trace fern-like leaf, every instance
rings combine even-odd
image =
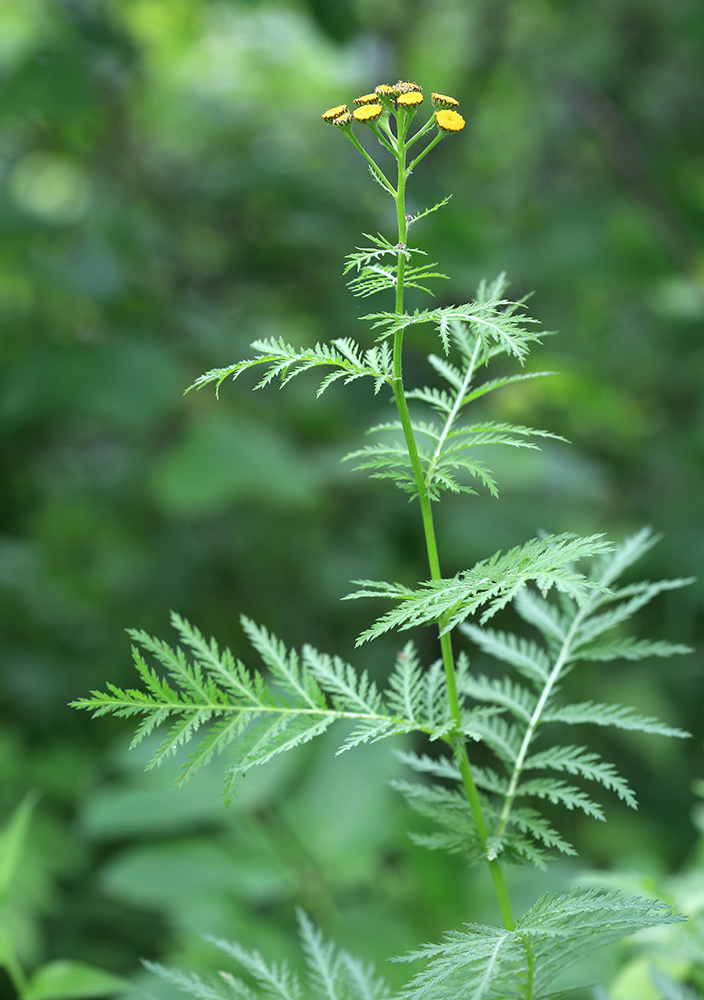
[[[601,784],[606,788],[613,791],[632,808],[636,808],[637,801],[629,785],[612,764],[604,761],[596,754],[580,746],[562,746],[558,745],[528,756],[525,761],[525,770],[542,770],[563,771]]]
[[[620,939],[639,930],[679,920],[666,904],[647,899],[625,897],[614,891],[576,890],[562,895],[545,895],[518,921],[513,931],[469,923],[465,930],[447,933],[442,943],[419,948],[397,961],[424,960],[427,964],[425,969],[413,978],[403,994],[408,1000],[482,1000],[491,997],[499,997],[509,1000],[530,996],[537,1000],[547,996],[547,988],[570,963],[606,944]]]
[[[365,297],[380,291],[395,287],[397,278],[397,261],[401,255],[407,260],[404,275],[404,287],[414,287],[430,292],[421,282],[430,279],[448,277],[433,270],[436,264],[427,264],[413,265],[411,262],[413,253],[425,256],[425,252],[417,248],[391,244],[381,234],[376,237],[364,234],[375,245],[371,247],[358,247],[354,253],[347,255],[344,273],[355,270],[357,275],[348,282],[348,286],[356,296]],[[388,264],[383,261],[388,258]]]
[[[298,977],[284,964],[268,963],[258,950],[248,951],[236,942],[230,942],[207,936],[207,940],[229,957],[234,959],[247,973],[263,992],[263,996],[280,1000],[306,1000]],[[230,974],[221,972],[220,976],[229,983],[238,982]],[[250,996],[256,996],[250,991]]]
[[[499,679],[471,675],[464,656],[457,689],[466,697],[495,708],[499,714],[480,720],[477,730],[506,772],[498,825],[490,832],[495,851],[506,851],[516,830],[550,846],[540,825],[530,829],[536,815],[526,801],[543,799],[602,818],[601,807],[579,787],[564,782],[558,775],[567,773],[585,781],[598,783],[635,809],[637,797],[615,767],[582,746],[558,745],[536,751],[532,744],[548,723],[593,724],[668,736],[687,737],[684,732],[619,705],[607,705],[590,702],[567,705],[556,702],[561,677],[581,660],[639,659],[643,657],[688,652],[687,646],[604,635],[608,628],[620,624],[657,593],[683,585],[684,581],[636,584],[619,589],[614,587],[619,575],[650,547],[650,533],[640,532],[613,550],[598,553],[589,570],[589,579],[595,586],[580,596],[564,587],[551,599],[527,586],[516,595],[515,606],[523,618],[542,632],[545,645],[469,623],[460,626],[481,650],[513,667],[530,682],[530,690],[505,677]]]
[[[393,629],[407,629],[420,625],[442,622],[443,631],[448,631],[480,609],[484,609],[479,620],[483,623],[505,606],[533,579],[543,591],[555,586],[583,600],[590,587],[599,586],[574,569],[573,561],[604,551],[610,547],[600,534],[581,539],[569,533],[530,541],[503,554],[499,553],[452,578],[424,582],[419,590],[399,594],[402,598],[399,604],[380,618],[358,638],[358,645]],[[348,595],[348,600],[369,596],[395,596],[389,584],[373,584],[367,580],[365,589]]]
[[[355,252],[346,255],[343,275],[353,271],[361,272],[362,268],[385,258],[396,260],[401,252],[408,260],[413,252],[425,254],[422,250],[398,246],[390,243],[388,239],[381,234],[375,236],[365,233],[363,235],[374,245],[370,247],[357,247]]]
[[[514,606],[519,615],[527,622],[540,630],[550,648],[560,648],[566,637],[571,618],[531,588],[525,588],[517,594],[514,600]],[[500,659],[504,659],[503,655],[498,654]]]
[[[449,350],[451,338],[451,324],[456,323],[466,323],[481,343],[484,357],[488,358],[492,344],[497,344],[501,350],[514,356],[523,364],[532,344],[540,341],[540,335],[530,330],[529,324],[536,322],[529,317],[519,317],[516,313],[520,304],[500,299],[439,308],[432,310],[416,310],[412,313],[384,312],[366,315],[361,318],[370,322],[373,329],[382,330],[377,339],[384,340],[414,325],[430,323],[435,326],[444,350]]]
[[[194,973],[186,973],[177,969],[165,967],[159,963],[144,960],[142,964],[150,972],[178,990],[196,1000],[260,1000],[262,994],[255,994],[243,981],[227,975],[216,978],[205,979]]]
[[[299,932],[307,969],[304,983],[285,963],[278,964],[267,961],[257,949],[249,951],[237,943],[211,937],[205,938],[242,969],[248,978],[249,983],[225,970],[219,971],[218,978],[208,980],[154,963],[144,962],[146,968],[173,986],[197,1000],[390,1000],[391,992],[384,980],[376,976],[373,970],[357,959],[326,941],[304,912],[298,910]]]
[[[253,342],[251,346],[257,352],[256,356],[225,368],[211,370],[198,378],[188,389],[199,389],[208,384],[215,383],[217,393],[223,381],[230,377],[235,381],[243,372],[265,365],[267,370],[255,387],[262,388],[278,378],[283,386],[297,376],[316,368],[330,366],[334,369],[321,383],[316,395],[320,395],[335,381],[342,380],[344,385],[363,377],[370,377],[374,380],[376,393],[392,377],[391,355],[388,345],[381,345],[364,351],[349,338],[340,338],[329,344],[317,344],[311,349],[297,349],[280,338],[269,338]]]
[[[662,1000],[702,1000],[702,993],[693,987],[689,986],[683,982],[672,978],[663,972],[655,966],[651,966],[650,975],[654,985],[659,991]]]
[[[603,599],[593,603],[590,616],[582,621],[576,636],[573,649],[576,658],[580,659],[579,652],[580,648],[585,646],[589,649],[594,640],[631,617],[655,597],[664,591],[679,589],[692,583],[692,577],[683,579],[665,580],[654,583],[642,583],[614,590],[608,596],[604,595]],[[616,604],[600,614],[595,613],[596,609]]]
[[[467,807],[466,798],[460,791],[436,785],[432,786],[396,779],[390,785],[404,797],[412,809],[424,817],[434,822],[441,829],[429,834],[421,834],[414,831],[409,834],[412,842],[431,850],[444,850],[450,853],[461,853],[467,857],[469,861],[478,861],[482,856],[483,852],[477,831]]]
[[[146,767],[153,769],[193,740],[196,744],[179,771],[178,786],[229,747],[231,755],[225,791],[228,800],[241,773],[320,736],[337,720],[356,724],[337,752],[415,730],[435,739],[445,738],[456,726],[447,709],[442,668],[437,663],[424,672],[410,643],[398,658],[386,693],[382,694],[365,673],[358,673],[350,664],[306,646],[299,656],[264,628],[243,617],[242,626],[268,673],[252,671],[175,613],[171,622],[180,634],[182,645],[175,648],[142,632],[132,631],[132,638],[161,664],[168,677],[161,677],[146,663],[139,648],[133,650],[134,661],[146,689],[120,689],[112,685],[73,704],[98,716],[108,714],[141,719],[131,745],[135,746],[164,722],[171,726]],[[476,726],[486,717],[486,709],[465,713],[466,727]]]
[[[497,678],[489,678],[483,675],[475,676],[468,674],[462,678],[460,686],[462,693],[473,699],[495,705],[507,711],[519,720],[528,723],[537,705],[537,697],[531,692],[514,682],[509,677]]]
[[[572,856],[576,856],[576,850],[552,825],[542,814],[535,809],[527,806],[520,806],[513,809],[507,822],[498,827],[499,832],[493,836],[493,852],[489,851],[489,857],[509,857],[514,854],[523,859],[530,860],[532,850],[537,845],[543,845],[546,849],[545,853],[539,848],[536,865],[542,869],[546,867],[544,859],[556,851]]]
[[[425,209],[409,219],[408,225],[410,226],[421,219],[443,207],[451,200],[452,195],[447,195],[442,200],[431,207]],[[416,135],[409,140],[408,145],[411,145],[417,137]]]
[[[589,702],[559,706],[547,708],[542,717],[544,722],[557,722],[569,725],[584,724],[612,727],[627,731],[636,731],[652,735],[682,738],[689,738],[690,734],[683,730],[665,724],[653,717],[644,717],[628,706]]]
[[[550,376],[556,373],[549,371],[542,371],[540,372],[528,372],[515,375],[497,378],[489,380],[469,390],[463,398],[463,406],[473,401],[498,389],[514,383],[530,379]]]
[[[463,624],[462,630],[484,652],[512,666],[531,682],[538,690],[542,690],[543,685],[549,676],[551,661],[545,650],[533,642],[511,634],[478,627],[468,622]]]

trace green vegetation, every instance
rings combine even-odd
[[[174,796],[171,765],[141,775],[159,744],[151,737],[129,758],[123,725],[88,725],[65,704],[110,677],[121,689],[132,683],[123,626],[161,633],[171,607],[248,661],[237,619],[240,610],[296,648],[308,641],[365,667],[382,693],[400,645],[388,632],[355,653],[354,637],[369,628],[371,601],[339,602],[358,577],[410,582],[419,615],[434,595],[417,526],[417,506],[340,468],[339,459],[359,450],[360,406],[379,434],[355,461],[412,488],[388,408],[382,343],[372,358],[336,265],[364,231],[392,233],[389,200],[318,117],[325,100],[368,88],[370,75],[390,78],[392,64],[459,97],[466,127],[421,164],[411,179],[409,212],[417,217],[451,190],[452,202],[417,223],[426,257],[412,253],[408,313],[419,317],[428,286],[457,371],[466,371],[451,306],[474,295],[483,278],[507,269],[516,301],[535,288],[530,310],[561,333],[529,356],[518,380],[516,359],[493,359],[501,389],[479,400],[481,420],[451,425],[453,381],[431,321],[407,331],[405,368],[412,384],[424,385],[423,357],[433,351],[439,380],[408,401],[424,427],[418,460],[442,503],[437,540],[448,585],[495,550],[514,554],[538,531],[630,539],[646,523],[664,538],[642,557],[649,578],[701,575],[701,292],[699,283],[701,12],[692,1],[657,10],[636,2],[563,12],[530,4],[416,4],[412,17],[363,5],[139,0],[84,4],[4,1],[0,50],[0,297],[2,396],[2,768],[0,821],[16,832],[28,789],[40,792],[9,875],[0,923],[6,969],[18,968],[28,983],[57,960],[132,977],[139,957],[204,973],[223,965],[203,933],[297,964],[292,915],[299,904],[328,938],[376,965],[471,919],[494,924],[497,911],[482,873],[457,875],[460,860],[422,851],[404,836],[415,821],[421,840],[439,835],[429,820],[413,820],[387,782],[408,783],[408,764],[426,753],[412,736],[398,737],[401,760],[382,741],[334,759],[335,731],[243,778],[227,813],[218,801],[228,754]],[[696,736],[687,742],[599,729],[589,751],[612,761],[639,798],[639,812],[612,803],[606,825],[576,810],[549,819],[587,864],[640,869],[649,893],[655,873],[695,867],[691,785],[701,766],[701,683],[696,654],[670,672],[651,656],[664,636],[697,646],[702,583],[659,595],[636,625],[651,651],[638,666],[595,662],[564,677],[559,703],[622,703]],[[314,365],[307,345],[334,342],[340,371],[316,404],[305,373],[284,392],[249,397],[245,387],[179,396],[197,375],[261,347],[256,363]],[[534,876],[507,871],[516,914],[525,914],[543,890],[559,894],[580,869],[568,860]],[[388,250],[373,237],[350,258],[348,274],[365,295],[364,256]],[[476,459],[474,444],[508,435],[507,423],[521,448],[486,448],[493,475]],[[489,623],[518,643],[535,641],[517,617]],[[419,664],[437,656],[429,629],[413,632]],[[409,977],[403,965],[382,970],[394,987]],[[343,392],[339,385],[364,367],[372,371]],[[488,661],[472,658],[472,674],[489,673]],[[399,332],[380,316],[374,334]],[[452,280],[439,285],[435,259]],[[551,436],[518,434],[532,426]]]
[[[411,126],[424,98],[417,83],[399,82],[355,99],[356,110],[337,105],[321,117],[340,129],[367,161],[373,177],[395,201],[398,230],[395,245],[379,235],[373,248],[350,256],[357,275],[348,283],[357,296],[392,291],[395,310],[361,317],[382,332],[371,350],[348,338],[298,352],[282,340],[255,342],[255,358],[207,373],[194,384],[202,387],[266,364],[258,389],[279,378],[283,385],[314,367],[333,368],[320,385],[318,397],[335,381],[372,377],[377,395],[383,387],[393,396],[398,419],[372,429],[395,433],[396,440],[352,453],[375,478],[389,479],[418,503],[430,575],[415,591],[397,583],[364,581],[349,598],[381,597],[397,604],[358,637],[357,646],[388,633],[430,624],[437,630],[441,657],[424,668],[410,642],[399,656],[382,694],[364,670],[306,645],[300,655],[245,617],[241,624],[267,671],[254,672],[175,613],[171,619],[184,645],[175,649],[141,631],[131,637],[167,671],[163,678],[135,647],[132,654],[144,689],[120,689],[113,684],[72,704],[97,716],[142,717],[132,744],[136,748],[165,722],[171,727],[147,767],[157,767],[195,738],[200,740],[183,765],[177,786],[228,749],[225,799],[229,803],[238,777],[323,735],[335,721],[354,726],[336,753],[396,736],[414,734],[448,746],[448,756],[406,755],[403,762],[426,778],[426,783],[394,782],[413,807],[442,830],[414,842],[487,864],[504,927],[470,925],[469,934],[448,933],[445,945],[424,945],[405,960],[427,959],[426,966],[398,994],[418,1000],[500,996],[538,1000],[569,965],[600,946],[639,931],[685,919],[657,900],[577,888],[563,894],[545,894],[517,921],[505,878],[506,863],[531,863],[544,870],[550,852],[576,853],[536,804],[552,803],[604,820],[603,809],[579,786],[563,781],[564,773],[601,784],[635,808],[635,794],[615,767],[581,745],[543,742],[545,724],[613,726],[666,736],[689,736],[621,706],[595,703],[555,704],[561,680],[580,661],[634,660],[692,652],[685,646],[620,636],[621,623],[663,591],[692,583],[686,579],[614,587],[617,580],[653,544],[644,530],[616,549],[601,536],[548,535],[481,561],[450,579],[442,577],[433,506],[443,491],[476,493],[456,473],[478,479],[497,498],[496,480],[486,465],[471,456],[475,446],[531,447],[530,439],[550,435],[527,427],[488,421],[461,423],[470,405],[507,384],[507,379],[480,380],[491,361],[505,353],[525,363],[530,346],[541,339],[520,316],[522,304],[503,298],[503,276],[470,303],[432,310],[405,312],[406,276],[410,286],[446,276],[413,265],[407,234],[416,218],[406,212],[406,185],[415,165],[445,136],[465,126],[455,98],[431,94],[435,112],[416,130]],[[312,960],[310,989],[321,997],[364,997],[387,988],[333,951],[302,917],[303,949]],[[441,375],[450,389],[406,387],[404,339],[411,328],[430,323],[435,327],[445,357],[429,356],[429,367]],[[301,996],[301,987],[287,968],[269,967],[237,946],[220,945],[242,963],[267,996]],[[504,676],[473,675],[466,653],[453,650],[461,626],[478,648],[515,667],[530,687]],[[195,997],[255,997],[249,985],[225,972],[226,992],[155,964],[153,970]],[[485,631],[480,627],[510,604],[544,635],[544,649],[512,635]],[[353,129],[366,124],[397,163],[394,183],[360,143]],[[442,420],[422,420],[409,410],[408,400],[425,402]],[[481,745],[492,754],[492,767],[476,764]],[[587,576],[576,567],[587,557],[596,565]],[[409,147],[425,139],[413,159],[409,163]]]

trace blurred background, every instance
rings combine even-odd
[[[307,641],[384,677],[397,651],[392,639],[354,651],[354,638],[378,608],[340,602],[354,578],[416,580],[426,576],[415,508],[399,493],[339,464],[370,423],[391,411],[365,384],[332,389],[316,403],[313,380],[251,394],[252,381],[181,395],[201,372],[239,360],[257,336],[278,336],[301,346],[339,336],[368,337],[357,317],[386,305],[351,298],[342,276],[343,258],[368,232],[393,236],[393,206],[344,137],[320,121],[322,111],[400,77],[458,98],[468,126],[442,143],[412,177],[409,208],[415,212],[453,193],[450,205],[418,224],[411,235],[451,279],[436,290],[439,305],[468,300],[480,280],[507,271],[512,297],[533,293],[529,309],[554,336],[533,353],[529,368],[559,373],[505,389],[491,400],[490,416],[550,429],[571,439],[532,453],[492,456],[503,497],[448,500],[438,514],[446,574],[544,530],[625,535],[647,523],[664,536],[637,576],[700,576],[698,584],[661,599],[640,622],[641,634],[694,644],[701,641],[704,541],[704,9],[698,0],[594,0],[589,4],[528,0],[2,0],[0,7],[0,824],[31,789],[39,793],[27,845],[0,926],[27,971],[55,958],[73,958],[139,978],[139,957],[207,969],[217,960],[202,934],[237,939],[278,959],[293,954],[296,904],[350,950],[378,963],[468,919],[496,920],[484,874],[413,847],[404,831],[419,824],[386,784],[402,770],[386,743],[335,759],[325,740],[248,777],[229,812],[219,799],[223,762],[180,792],[171,792],[174,771],[143,775],[144,754],[127,752],[130,725],[79,717],[66,703],[105,683],[132,684],[128,625],[169,638],[168,611],[173,608],[249,660],[237,619],[244,612],[294,646]],[[639,814],[607,801],[608,824],[571,816],[564,822],[586,866],[672,872],[693,854],[692,781],[702,773],[702,658],[699,652],[671,663],[608,664],[570,679],[582,699],[622,701],[695,733],[689,743],[597,735],[597,749],[622,767],[642,802]],[[513,877],[518,909],[579,870],[558,862],[546,875]],[[430,335],[421,330],[406,364],[420,382]],[[418,637],[427,659],[436,656],[431,636]],[[398,983],[408,970],[393,965],[384,971]]]

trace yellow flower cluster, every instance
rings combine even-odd
[[[354,98],[355,109],[350,113],[347,103],[329,109],[323,113],[322,120],[344,128],[355,121],[373,125],[385,110],[393,112],[394,106],[412,111],[418,108],[424,101],[422,89],[418,84],[408,81],[398,81],[395,85],[381,84],[376,86],[373,92]],[[431,99],[435,110],[434,117],[437,127],[444,132],[456,132],[464,128],[465,121],[455,109],[459,107],[459,103],[454,97],[432,92]]]

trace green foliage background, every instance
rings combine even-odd
[[[426,576],[414,508],[338,463],[388,405],[362,385],[314,400],[313,384],[252,395],[243,379],[221,391],[180,394],[201,372],[237,361],[256,337],[280,336],[297,345],[360,332],[356,316],[369,309],[347,293],[342,260],[366,232],[393,232],[393,207],[345,141],[319,119],[323,110],[400,76],[458,98],[468,126],[420,166],[410,189],[419,210],[453,192],[451,204],[420,223],[414,236],[451,278],[440,304],[469,299],[480,281],[506,269],[516,298],[535,289],[530,311],[558,334],[529,363],[559,374],[502,391],[491,416],[547,428],[573,441],[496,460],[503,498],[448,499],[438,522],[449,573],[544,530],[623,535],[647,523],[665,535],[643,571],[649,578],[700,575],[704,556],[704,8],[695,0],[596,0],[589,4],[518,0],[2,0],[0,7],[0,623],[0,821],[31,787],[42,794],[6,917],[27,968],[51,958],[72,957],[131,974],[139,957],[207,966],[212,957],[200,934],[237,938],[277,957],[288,953],[296,903],[348,948],[378,962],[483,912],[485,885],[406,842],[407,811],[385,782],[403,772],[384,744],[334,761],[323,744],[250,778],[228,814],[221,809],[218,771],[174,794],[169,773],[142,775],[140,754],[126,755],[126,729],[77,717],[65,704],[106,679],[131,684],[126,625],[164,635],[171,607],[245,655],[237,618],[242,611],[295,646],[307,640],[385,675],[396,649],[391,639],[352,653],[370,610],[338,600],[356,577],[417,581]],[[642,799],[639,815],[613,804],[607,825],[576,818],[571,833],[587,864],[627,864],[668,871],[692,850],[691,782],[701,771],[703,667],[698,655],[672,665],[609,666],[593,672],[586,697],[624,701],[695,733],[688,745],[630,740],[612,749]],[[695,645],[702,633],[702,582],[661,601],[639,632]]]

